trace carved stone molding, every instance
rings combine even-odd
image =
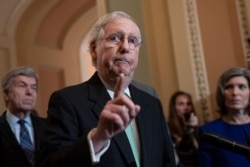
[[[249,26],[250,26],[248,22],[247,8],[246,4],[246,0],[237,0],[235,1],[236,5],[238,18],[239,23],[239,27],[242,41],[243,50],[245,54],[243,55],[246,57],[248,46],[249,48],[247,40],[248,39],[250,38]]]
[[[195,88],[199,99],[200,105],[201,106],[200,110],[202,113],[204,122],[208,122],[208,121],[212,120],[212,115],[210,102],[209,97],[209,88],[207,80],[206,67],[205,67],[203,51],[199,27],[199,22],[197,17],[196,2],[195,0],[184,0],[185,9],[186,11],[187,27],[189,35],[188,40],[189,40],[192,64],[194,73],[195,75],[196,88]]]

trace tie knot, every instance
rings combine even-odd
[[[23,125],[27,122],[25,120],[21,119],[17,122],[22,126],[25,126]]]

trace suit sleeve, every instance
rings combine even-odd
[[[41,140],[41,146],[37,161],[39,165],[37,166],[46,167],[54,167],[73,166],[77,167],[80,164],[86,166],[92,166],[92,164],[88,142],[87,137],[87,133],[84,133],[79,123],[78,117],[74,106],[71,102],[69,97],[67,97],[59,92],[56,92],[51,95],[49,102],[48,109],[48,114],[45,127],[43,136]]]

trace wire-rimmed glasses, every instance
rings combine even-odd
[[[142,40],[139,38],[135,36],[129,36],[126,38],[125,39],[125,35],[123,34],[115,33],[103,38],[106,42],[106,46],[110,47],[114,47],[118,46],[121,42],[124,42],[124,40],[127,39],[129,48],[132,50],[133,50],[137,47],[142,44]]]

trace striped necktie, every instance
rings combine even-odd
[[[20,144],[27,158],[31,165],[32,166],[34,166],[34,147],[31,141],[31,139],[28,131],[25,125],[26,121],[21,119],[17,122],[20,124]]]

